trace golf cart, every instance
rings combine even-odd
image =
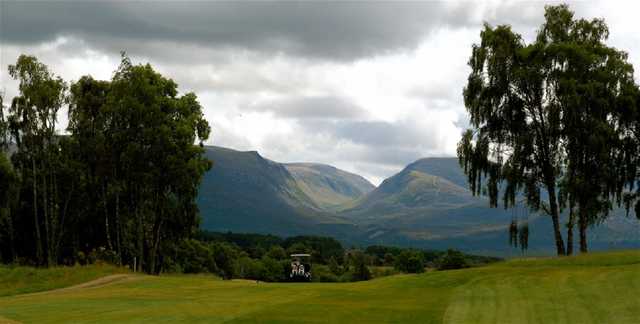
[[[291,266],[290,279],[293,281],[311,281],[311,265],[310,254],[291,254],[292,261],[291,262]]]

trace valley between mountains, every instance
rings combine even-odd
[[[278,163],[263,157],[256,151],[243,152],[221,147],[208,146],[205,153],[214,165],[202,181],[198,200],[201,216],[201,228],[212,231],[253,232],[287,236],[307,234],[332,236],[350,246],[381,244],[431,249],[455,248],[468,252],[504,256],[520,255],[520,251],[508,247],[508,227],[512,219],[529,223],[530,233],[528,254],[552,254],[554,247],[549,235],[550,220],[543,215],[529,211],[523,207],[507,210],[500,208],[489,208],[488,200],[481,196],[473,196],[468,189],[466,177],[455,158],[426,158],[415,161],[376,187],[361,176],[327,165],[311,163]],[[640,247],[640,225],[622,209],[616,209],[604,223],[591,231],[593,249]]]

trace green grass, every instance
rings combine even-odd
[[[248,281],[223,281],[205,276],[136,276],[131,279],[101,286],[30,295],[15,295],[0,298],[0,323],[3,318],[26,322],[229,322],[237,323],[260,322],[292,323],[296,322],[319,322],[368,323],[372,322],[447,323],[637,323],[640,316],[640,251],[625,251],[559,259],[553,258],[514,260],[484,267],[461,270],[425,273],[418,275],[398,275],[357,283],[318,283],[296,284],[277,283],[271,284]]]
[[[65,267],[55,267],[46,269],[18,266],[6,266],[0,265],[0,296],[5,296],[37,292],[67,287],[85,282],[111,274],[127,272],[126,270],[109,265],[100,265]]]

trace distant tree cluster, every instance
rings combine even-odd
[[[176,248],[172,243],[181,241],[194,233],[198,226],[198,209],[195,201],[202,176],[212,165],[203,155],[202,142],[209,137],[210,129],[195,94],[178,95],[177,84],[158,73],[149,65],[134,65],[125,55],[110,81],[101,81],[85,76],[69,84],[53,73],[33,56],[21,55],[15,64],[9,66],[9,75],[19,83],[19,94],[0,110],[0,257],[2,261],[47,266],[87,261],[90,255],[99,255],[121,265],[129,265],[152,274],[160,271],[160,261]],[[68,107],[68,126],[64,135],[57,132],[57,117],[64,105]],[[211,264],[194,265],[189,270],[212,268]],[[197,245],[179,247],[197,250]]]
[[[534,211],[541,211],[551,217],[557,255],[573,254],[573,227],[578,226],[581,253],[587,251],[587,228],[603,221],[615,205],[625,204],[628,210],[635,208],[636,216],[640,218],[640,91],[634,80],[633,67],[628,61],[628,54],[605,44],[610,31],[602,19],[575,19],[567,5],[546,6],[545,20],[532,43],[528,44],[507,25],[493,27],[486,24],[480,35],[481,43],[473,46],[469,65],[472,69],[463,93],[465,105],[470,115],[471,128],[464,133],[458,147],[458,156],[474,194],[489,195],[491,207],[496,207],[501,199],[505,208],[516,207],[521,201]],[[510,229],[511,242],[528,242],[528,228],[517,229],[512,225]],[[566,245],[562,234],[563,228],[567,230]]]
[[[237,278],[276,282],[281,281],[289,281],[291,254],[308,253],[312,255],[312,280],[320,282],[348,282],[368,280],[372,278],[399,273],[422,273],[427,268],[446,270],[480,265],[498,261],[500,258],[470,255],[454,250],[442,251],[431,251],[385,246],[370,246],[364,249],[344,249],[341,243],[332,238],[316,236],[298,236],[283,238],[272,235],[236,233],[225,233],[202,231],[197,234],[194,239],[186,239],[172,248],[163,258],[162,269],[167,272],[198,273],[212,273],[226,279]]]

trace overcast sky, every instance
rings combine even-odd
[[[478,42],[482,23],[509,24],[529,40],[542,22],[545,2],[314,2],[190,2],[182,1],[146,2],[9,2],[0,0],[0,91],[10,98],[16,94],[16,83],[9,79],[7,68],[22,53],[35,55],[65,80],[72,81],[87,73],[102,80],[110,78],[120,59],[119,52],[125,50],[136,63],[151,63],[158,71],[178,82],[181,92],[195,91],[205,109],[205,115],[213,129],[209,144],[241,150],[256,150],[266,157],[279,162],[322,162],[363,175],[375,184],[419,158],[433,156],[454,156],[457,142],[468,120],[461,95],[469,70],[466,65],[473,43]],[[609,44],[628,52],[630,60],[636,67],[640,66],[640,25],[638,5],[633,2],[585,1],[569,4],[579,17],[604,17],[611,31]],[[66,115],[59,118],[62,130],[66,125]]]

